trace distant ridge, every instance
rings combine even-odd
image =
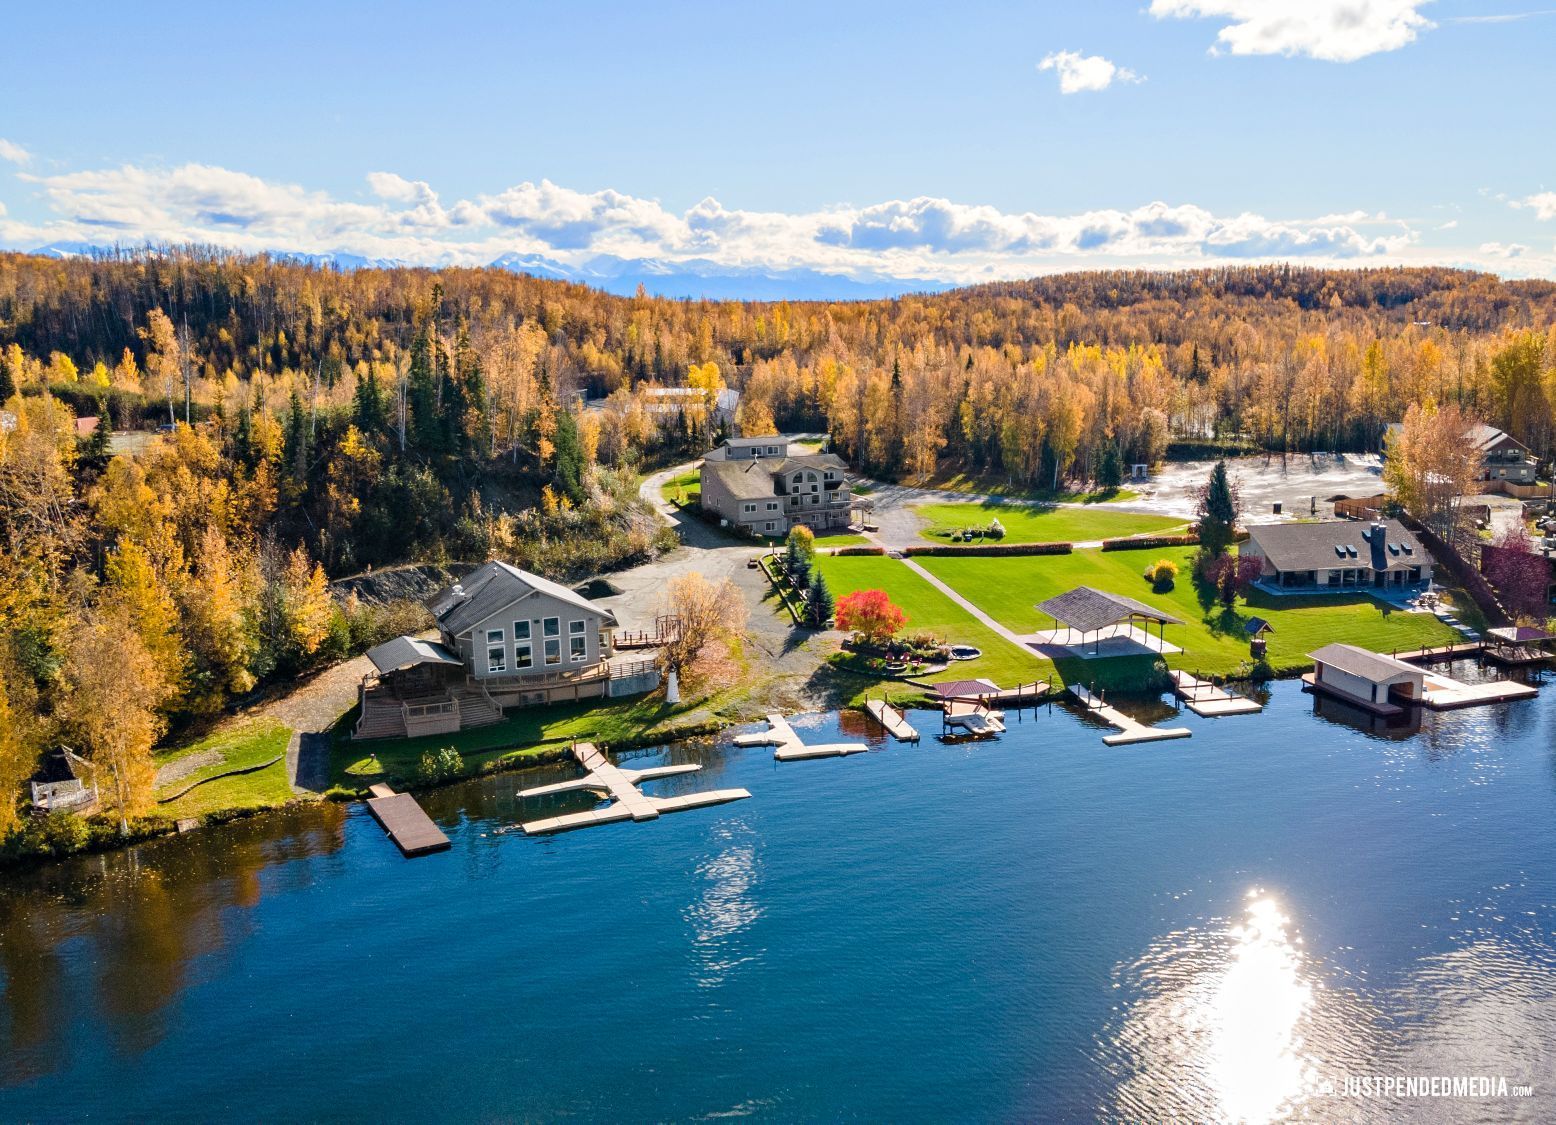
[[[910,293],[933,293],[957,288],[954,282],[919,278],[897,278],[879,274],[832,274],[808,268],[776,268],[760,266],[730,266],[707,259],[672,261],[654,258],[628,259],[602,253],[573,266],[538,254],[509,252],[487,263],[488,267],[545,279],[580,283],[620,296],[633,296],[640,285],[648,295],[672,299],[838,301],[886,299]],[[312,253],[282,250],[267,250],[273,259],[347,272],[363,269],[415,268],[420,264],[403,260],[371,258],[342,250]],[[107,245],[60,240],[34,249],[29,253],[57,259],[159,251],[152,245]]]

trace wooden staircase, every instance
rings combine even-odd
[[[478,688],[466,687],[457,689],[452,693],[459,705],[461,729],[490,725],[499,722],[503,716],[502,708],[492,701]]]

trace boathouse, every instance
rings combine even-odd
[[[1424,702],[1426,674],[1424,669],[1397,659],[1349,644],[1331,643],[1307,655],[1315,661],[1315,671],[1303,679],[1313,688],[1331,694],[1376,713],[1393,714],[1403,710],[1395,700],[1411,703]]]

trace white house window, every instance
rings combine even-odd
[[[575,662],[585,660],[587,653],[586,623],[582,620],[571,620],[569,624],[569,649],[570,659]]]
[[[501,673],[507,671],[506,654],[506,648],[504,642],[504,632],[500,629],[490,629],[486,631],[487,651],[487,668],[489,673]]]
[[[755,512],[756,508],[755,504],[748,503],[743,505],[743,511],[747,514],[751,514]]]
[[[543,636],[548,638],[560,636],[560,618],[555,617],[543,618]]]
[[[543,640],[544,661],[546,665],[556,665],[561,663],[560,646],[560,638],[547,638]]]
[[[776,523],[770,521],[765,524],[765,531],[771,532],[776,530]]]

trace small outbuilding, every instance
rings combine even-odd
[[[1426,673],[1424,669],[1389,656],[1348,644],[1332,643],[1308,654],[1315,662],[1315,671],[1303,677],[1311,688],[1337,697],[1378,714],[1399,714],[1403,709],[1398,703],[1417,704],[1425,700]]]

